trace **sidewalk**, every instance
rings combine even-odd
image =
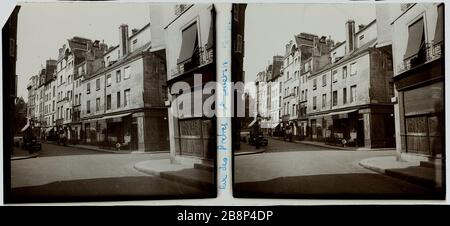
[[[395,150],[395,148],[375,148],[355,147],[346,147],[331,145],[326,144],[322,142],[313,141],[301,140],[293,140],[294,143],[298,143],[303,144],[310,145],[327,148],[332,149],[344,150],[349,151],[386,151]],[[278,137],[270,137],[268,138],[280,140],[284,141],[283,140],[285,139]]]
[[[442,165],[428,162],[423,162],[417,163],[398,160],[396,156],[384,156],[380,157],[376,157],[364,159],[358,163],[363,167],[379,173],[394,177],[400,179],[405,180],[409,182],[422,185],[426,187],[438,189],[442,189],[442,173],[441,166]]]
[[[33,154],[29,153],[29,151],[21,148],[14,147],[13,150],[13,155],[11,156],[11,160],[19,160],[33,158],[38,157],[40,155],[40,151],[35,150]]]
[[[69,144],[66,146],[71,147],[83,149],[95,151],[111,153],[118,154],[148,154],[163,153],[167,153],[170,151],[157,151],[149,152],[133,150],[115,150],[99,148],[98,146],[90,145],[82,145],[76,144],[78,145],[71,145]]]

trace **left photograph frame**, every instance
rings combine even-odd
[[[216,181],[216,118],[214,114],[214,91],[203,91],[207,83],[216,82],[216,23],[215,4],[176,4],[91,2],[61,3],[18,3],[2,29],[3,54],[3,107],[4,203],[37,203],[115,201],[170,199],[213,198],[217,196]],[[203,106],[199,114],[196,108],[197,104]],[[204,107],[207,100],[211,107]]]

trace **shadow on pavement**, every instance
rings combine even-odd
[[[216,191],[204,191],[188,186],[176,183],[155,177],[143,176],[138,176],[134,177],[126,177],[108,178],[90,179],[67,181],[60,181],[38,186],[12,188],[10,196],[5,197],[5,201],[9,203],[37,203],[60,202],[80,202],[103,201],[149,200],[153,199],[210,198],[216,197]]]
[[[376,174],[333,174],[323,175],[301,176],[283,177],[265,181],[236,183],[234,186],[234,197],[239,198],[291,198],[314,199],[412,199],[416,200],[420,199],[424,200],[435,199],[444,199],[445,195],[443,191],[430,189],[382,175]]]

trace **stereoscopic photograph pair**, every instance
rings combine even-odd
[[[181,4],[93,2],[58,2],[48,3],[18,2],[2,29],[3,83],[3,153],[5,203],[35,203],[216,198],[218,193],[218,117],[215,112],[221,107],[230,107],[235,114],[227,116],[231,124],[231,144],[232,188],[229,192],[236,198],[428,200],[445,200],[445,184],[444,27],[444,3],[360,3],[232,4],[224,11],[214,3]],[[228,106],[220,106],[217,88],[221,85],[219,70],[221,56],[229,56],[230,74],[233,96]],[[217,40],[225,35],[231,24],[230,45],[226,48]],[[230,19],[229,24],[219,24],[218,16]]]

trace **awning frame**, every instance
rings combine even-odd
[[[406,50],[404,56],[404,60],[410,59],[412,57],[418,54],[420,50],[423,46],[422,46],[425,41],[424,38],[425,38],[424,33],[425,32],[424,27],[424,20],[425,19],[421,18],[412,23],[408,28],[408,38]]]
[[[183,30],[182,31],[182,42],[181,44],[179,56],[177,60],[177,64],[180,64],[185,62],[191,59],[193,55],[196,48],[198,48],[198,33],[197,22],[194,22],[188,26]]]

